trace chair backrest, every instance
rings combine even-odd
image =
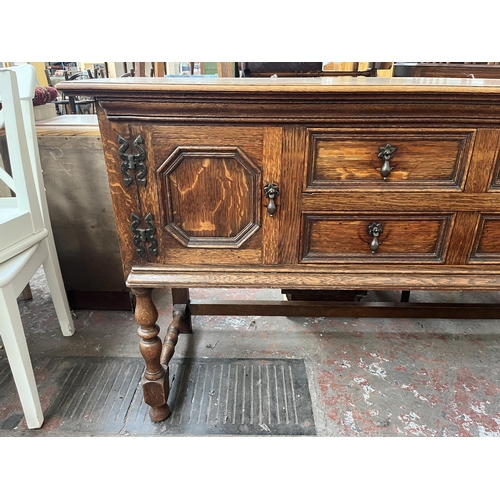
[[[6,147],[2,148],[2,164],[0,168],[0,184],[4,184],[3,194],[0,198],[0,263],[9,259],[47,236],[48,212],[44,190],[36,134],[33,106],[36,82],[36,69],[31,65],[27,64],[10,68],[0,69],[0,101],[2,108],[0,112],[0,140],[6,142]]]

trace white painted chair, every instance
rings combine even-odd
[[[0,167],[0,184],[4,183],[12,193],[7,196],[0,197],[0,332],[21,402],[28,428],[40,428],[43,422],[43,415],[18,305],[17,298],[40,267],[43,267],[62,332],[66,337],[74,334],[74,327],[65,291],[50,223],[37,143],[32,100],[34,96],[36,81],[36,69],[31,65],[28,64],[0,70],[0,100],[2,107],[0,114],[0,129],[5,127],[9,158],[3,161],[5,168]]]

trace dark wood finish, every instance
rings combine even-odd
[[[463,187],[470,154],[470,148],[474,138],[474,130],[454,131],[425,130],[405,131],[366,131],[348,134],[343,130],[333,131],[313,129],[309,131],[308,143],[309,151],[308,190],[348,188],[376,189],[381,176],[380,171],[384,162],[377,155],[381,147],[389,143],[396,148],[394,156],[390,161],[391,172],[387,178],[388,185],[386,189],[414,189],[418,186],[425,191],[433,187],[437,189]]]
[[[407,63],[394,63],[393,74],[394,77],[414,77],[437,78],[458,78],[495,79],[500,78],[500,67],[499,63],[423,63],[425,62]]]
[[[420,317],[500,317],[500,307],[488,304],[463,305],[423,304],[408,302],[411,290],[500,290],[500,192],[499,188],[500,112],[500,85],[499,81],[423,79],[281,79],[209,79],[205,81],[157,78],[131,78],[61,83],[64,93],[95,96],[125,276],[137,299],[136,317],[146,369],[143,381],[145,402],[151,406],[153,421],[168,417],[168,364],[180,331],[191,331],[190,314],[257,314]],[[189,300],[189,287],[260,288],[322,292],[357,290],[403,290],[399,304],[380,304],[334,301],[295,301],[204,303]],[[125,185],[118,148],[118,135],[131,142],[141,138],[147,172],[143,183],[132,170],[132,183]],[[158,338],[157,313],[151,298],[151,288],[173,287],[174,315],[163,349]],[[278,188],[274,212],[266,209],[270,201],[263,188],[270,183]],[[388,159],[378,155],[388,143],[396,148]],[[383,232],[367,232],[374,222]],[[139,222],[131,229],[131,218]]]
[[[144,400],[150,407],[150,416],[153,421],[157,422],[166,419],[170,414],[170,409],[167,404],[169,389],[168,372],[161,363],[162,344],[158,336],[160,330],[156,322],[158,318],[158,312],[151,298],[152,289],[140,288],[142,289],[131,289],[136,298],[135,318],[138,325],[138,334],[140,338],[140,351],[145,361],[146,366],[142,379],[142,384],[144,396]]]
[[[179,329],[180,333],[193,333],[192,326],[190,308],[189,310],[190,299],[189,288],[172,288],[171,292],[172,294],[172,303],[174,304],[174,308],[177,307],[181,308],[184,312],[180,322]]]
[[[296,301],[300,300],[305,301],[358,301],[367,295],[367,291],[347,290],[341,290],[315,291],[313,290],[309,291],[290,289],[285,289],[280,292],[285,295],[289,301]]]
[[[329,263],[351,261],[365,262],[370,259],[376,261],[385,261],[389,263],[422,261],[427,262],[431,261],[444,262],[447,237],[450,231],[451,216],[422,214],[416,215],[384,213],[361,214],[354,212],[347,214],[331,214],[326,215],[304,214],[304,218],[302,262],[320,262]],[[373,254],[370,247],[373,237],[369,235],[367,229],[370,223],[383,221],[383,231],[378,238],[379,247]]]
[[[210,266],[183,266],[167,265],[142,267],[134,266],[127,280],[128,286],[160,288],[173,286],[184,288],[204,287],[209,288],[291,288],[309,290],[344,290],[353,289],[382,290],[470,290],[495,291],[499,288],[500,271],[497,266],[483,263],[451,266],[436,264],[403,264],[399,265],[359,263],[336,265],[331,266],[314,264],[267,266],[218,266],[214,264]]]
[[[129,291],[91,291],[67,290],[67,294],[69,305],[71,310],[117,310],[130,311],[134,309],[133,300]]]
[[[211,315],[215,316],[242,315],[277,316],[302,317],[309,316],[359,318],[419,318],[464,319],[500,319],[500,307],[496,304],[486,304],[470,303],[465,309],[463,304],[453,303],[408,303],[404,296],[402,302],[357,302],[337,301],[333,302],[289,301],[197,301],[193,301],[191,305],[193,315]]]
[[[177,343],[182,321],[184,314],[184,309],[178,307],[173,310],[173,317],[172,321],[167,330],[162,349],[160,359],[160,364],[167,366],[175,351],[175,347]]]
[[[336,70],[326,68],[323,70],[324,63],[320,62],[244,62],[242,65],[242,70],[245,77],[270,77],[274,76],[282,78],[321,77],[353,76],[376,77],[379,69],[389,69],[393,66],[391,62],[370,62],[365,70],[359,70],[359,62],[353,62],[351,70]],[[328,63],[331,68],[334,63]]]
[[[163,219],[166,230],[186,247],[239,247],[258,229],[259,213],[257,201],[260,187],[260,172],[240,150],[224,148],[216,149],[212,146],[209,150],[192,146],[177,149],[157,171],[160,185],[160,202],[163,209]],[[241,196],[244,191],[248,196]]]
[[[471,256],[471,260],[477,262],[493,262],[500,263],[500,250],[499,246],[500,236],[500,215],[482,214],[479,219],[478,229],[473,251]]]

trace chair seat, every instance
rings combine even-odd
[[[18,207],[11,207],[7,206],[7,207],[0,206],[0,224],[6,224],[11,220],[15,220],[22,216],[29,214],[27,211],[23,213],[19,212]],[[2,241],[0,241],[0,245],[2,244],[4,239],[2,237]]]
[[[6,248],[24,239],[33,233],[33,228],[29,211],[21,211],[17,208],[4,208],[0,209],[0,254]]]
[[[32,246],[23,252],[4,262],[0,263],[0,288],[13,281],[15,277],[26,265],[30,260],[35,253],[39,245],[34,245],[36,246]]]
[[[8,260],[18,253],[23,251],[32,245],[40,241],[47,236],[48,232],[46,228],[43,228],[37,232],[33,232],[32,220],[29,212],[20,212],[16,209],[7,208],[0,210],[0,263],[4,262]]]

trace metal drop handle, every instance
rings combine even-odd
[[[375,253],[379,247],[380,243],[379,244],[378,238],[383,231],[383,227],[382,223],[378,222],[374,222],[370,224],[369,224],[367,228],[367,231],[369,235],[373,237],[373,238],[370,244],[370,249],[372,253]]]
[[[390,161],[392,159],[397,148],[388,143],[385,146],[381,146],[379,149],[378,157],[383,159],[384,163],[380,171],[381,176],[386,181],[391,172]]]
[[[270,216],[273,217],[276,211],[275,198],[279,196],[279,188],[276,184],[272,183],[268,183],[263,189],[266,196],[270,200],[267,206],[267,210]]]

